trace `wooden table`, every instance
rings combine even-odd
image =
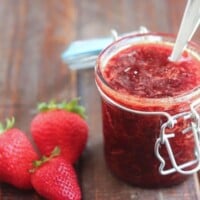
[[[177,33],[178,28],[182,14],[186,1],[182,0],[80,0],[0,0],[0,94],[1,98],[0,105],[0,119],[3,120],[7,117],[16,116],[16,126],[24,130],[31,140],[29,128],[30,122],[35,113],[35,108],[38,101],[47,101],[51,99],[61,100],[65,99],[70,100],[72,97],[81,96],[81,103],[86,107],[88,118],[88,122],[90,129],[90,134],[86,149],[77,165],[77,171],[84,200],[192,200],[196,200],[200,199],[199,192],[199,180],[197,175],[192,176],[189,180],[178,186],[165,189],[150,190],[137,188],[126,184],[113,177],[107,169],[104,161],[102,143],[101,113],[100,100],[99,95],[95,86],[93,69],[77,71],[71,71],[66,64],[65,65],[59,57],[63,51],[72,40],[104,36],[110,35],[110,29],[114,28],[121,32],[128,32],[137,29],[141,25],[145,25],[151,30],[159,32]],[[33,191],[24,191],[16,189],[9,185],[5,184],[0,184],[0,200],[20,200],[31,199],[38,200],[42,198]],[[200,36],[198,32],[194,37],[195,41]]]

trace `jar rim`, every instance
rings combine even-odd
[[[109,83],[105,79],[103,75],[101,68],[103,60],[107,55],[113,51],[117,51],[109,57],[107,57],[105,63],[117,53],[126,48],[135,44],[140,44],[140,43],[144,44],[145,42],[144,38],[150,37],[151,41],[145,41],[154,43],[157,42],[164,43],[162,42],[168,43],[164,40],[168,39],[169,43],[173,44],[175,40],[175,35],[166,33],[161,33],[149,32],[147,33],[142,33],[132,34],[121,38],[115,41],[108,46],[99,54],[95,67],[95,76],[96,84],[101,88],[101,92],[105,95],[110,97],[114,95],[117,102],[130,108],[134,101],[134,110],[136,105],[138,105],[139,110],[144,106],[145,108],[150,107],[157,105],[158,107],[162,107],[167,104],[170,106],[179,103],[189,101],[191,102],[198,97],[200,97],[200,87],[198,86],[193,89],[176,96],[168,97],[155,98],[141,97],[131,94],[121,94],[116,90],[110,87]],[[185,50],[200,60],[200,46],[193,42],[189,42],[187,47]],[[139,42],[135,39],[139,39],[140,37],[141,41]],[[125,46],[121,44],[125,42]],[[120,49],[119,46],[122,45],[122,47]],[[120,99],[124,99],[121,102]],[[161,39],[160,41],[157,39]]]

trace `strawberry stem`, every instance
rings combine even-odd
[[[79,98],[76,98],[74,99],[69,102],[64,101],[60,103],[56,103],[55,101],[51,101],[48,103],[43,102],[38,104],[37,108],[40,112],[44,112],[46,111],[59,109],[68,111],[69,112],[73,112],[79,115],[83,118],[86,118],[85,112],[85,108],[82,106],[78,104]]]
[[[43,165],[45,163],[49,161],[55,157],[59,156],[61,151],[59,147],[57,146],[56,146],[51,153],[50,156],[46,157],[48,156],[42,156],[40,160],[37,160],[33,161],[33,169],[30,169],[29,171],[30,173],[34,173],[36,169]]]
[[[6,120],[5,126],[3,123],[0,123],[0,134],[1,134],[10,129],[14,126],[15,122],[15,118],[13,117],[9,119],[8,117]]]

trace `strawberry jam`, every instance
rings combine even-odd
[[[180,183],[185,180],[188,176],[176,172],[168,175],[161,175],[159,172],[160,163],[154,152],[155,143],[159,137],[162,124],[167,121],[167,117],[160,112],[168,113],[172,116],[184,112],[188,111],[191,103],[200,96],[199,88],[200,82],[200,63],[194,46],[191,50],[185,50],[180,60],[176,62],[172,62],[168,59],[172,51],[173,39],[171,36],[151,34],[143,35],[129,36],[113,43],[101,53],[97,61],[95,72],[97,85],[102,97],[102,109],[105,157],[108,166],[113,173],[120,178],[132,184],[143,187],[165,187]],[[192,132],[183,135],[182,131],[191,123],[181,118],[172,129],[166,131],[175,133],[175,137],[169,140],[177,163],[181,165],[194,159],[194,141]],[[171,169],[172,165],[164,145],[160,149],[162,155],[166,162],[165,169]]]

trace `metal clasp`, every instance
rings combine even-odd
[[[199,100],[193,102],[190,106],[190,111],[177,114],[168,118],[168,121],[163,124],[162,125],[160,131],[160,135],[155,144],[155,153],[160,162],[159,172],[163,175],[167,175],[176,172],[187,175],[190,174],[197,172],[200,168],[200,116],[198,112],[198,108],[200,107],[200,99],[197,99]],[[175,133],[173,131],[168,133],[166,133],[167,128],[169,130],[168,131],[173,129],[178,122],[178,120],[189,120],[188,127],[186,127],[180,132],[183,134],[193,134],[194,142],[194,159],[181,164],[178,164],[175,157],[170,141],[171,140],[176,137],[177,137]],[[166,162],[162,155],[161,156],[160,150],[162,145],[165,145],[172,167],[169,169],[165,169],[166,167]]]

